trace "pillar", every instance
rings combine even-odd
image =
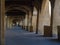
[[[4,29],[6,30],[7,29],[6,25],[7,23],[6,18],[7,18],[5,14],[4,17]]]
[[[20,23],[22,29],[23,28],[23,24],[22,15],[20,21],[21,19]]]
[[[40,35],[46,36],[50,36],[46,33],[51,31],[49,30],[50,26],[50,21],[49,8],[49,0],[43,0],[40,13],[39,14],[39,30],[38,31],[40,32],[37,32],[41,34]],[[48,29],[48,30],[47,31],[47,29]]]
[[[0,1],[0,45],[1,45],[1,0]]]
[[[37,11],[37,15],[36,26],[36,34],[38,34],[38,30],[39,20],[39,7]]]
[[[28,32],[29,22],[29,12],[27,15],[27,24],[26,29]]]
[[[24,16],[22,16],[22,30],[24,27]]]
[[[29,23],[29,31],[32,32],[33,32],[32,20],[33,13],[33,9],[30,13],[29,18],[30,18]]]
[[[21,28],[21,15],[20,17],[19,20],[20,18],[19,24]]]
[[[5,16],[6,20],[5,18],[6,24],[5,23],[6,26],[6,30],[7,28],[7,17],[5,13]]]
[[[45,20],[47,23],[46,25],[44,25],[44,35],[45,37],[52,37],[52,29],[51,29],[51,23],[50,23],[51,21],[50,20],[51,19],[51,15],[49,10],[49,0],[47,0],[45,1],[45,5],[46,7],[45,8],[46,8],[46,12],[45,13],[46,13],[46,19]],[[48,20],[47,20],[48,19]],[[48,22],[47,21],[48,21]]]
[[[7,28],[10,28],[10,16],[7,16]]]
[[[50,24],[51,36],[55,35],[53,33],[53,12],[54,8],[55,0],[51,1],[53,0],[49,0],[51,4],[51,15]]]
[[[23,29],[25,29],[25,16],[23,16]]]
[[[36,34],[38,34],[39,22],[39,17],[40,5],[38,0],[35,0],[35,3],[34,4],[37,10],[37,14],[36,12],[37,17],[36,22]]]
[[[59,41],[60,39],[60,0],[55,0],[55,4],[53,14],[53,35],[59,36],[58,37]]]
[[[9,20],[9,28],[12,28],[12,19],[14,19],[10,17]]]
[[[25,16],[25,31],[27,27],[27,13]]]
[[[5,0],[0,0],[1,5],[0,6],[1,10],[0,19],[0,38],[1,40],[0,39],[1,43],[0,44],[3,45],[4,45],[4,21],[5,9]]]

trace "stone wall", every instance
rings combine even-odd
[[[56,0],[55,3],[55,5],[53,15],[53,35],[57,35],[57,26],[60,26],[60,0]]]
[[[41,12],[39,15],[39,32],[38,30],[39,34],[43,35],[44,33],[44,26],[47,25],[45,26],[50,26],[50,21],[49,8],[49,0],[44,0],[46,1],[43,1]]]

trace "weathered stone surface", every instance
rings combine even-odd
[[[39,31],[38,32],[42,35],[44,35],[44,26],[47,25],[45,26],[50,26],[50,21],[49,8],[49,0],[44,0],[42,6],[41,13],[38,15],[40,15],[39,18]]]
[[[1,45],[1,0],[0,1],[0,45]]]
[[[58,28],[57,30],[57,26],[58,26],[60,26],[60,0],[55,0],[55,5],[53,15],[53,35],[58,35],[59,38],[60,32],[59,31],[59,27]],[[57,31],[58,31],[58,32],[57,33]]]
[[[44,36],[47,37],[51,37],[52,35],[52,31],[50,26],[44,26]]]

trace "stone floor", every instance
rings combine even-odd
[[[5,32],[5,45],[60,45],[60,42],[50,40],[53,39],[55,38],[53,38],[49,37],[51,38],[47,37],[42,37],[38,34],[32,33],[34,32],[30,32],[20,29],[22,28],[15,26],[17,27],[10,28],[12,29],[7,29]]]

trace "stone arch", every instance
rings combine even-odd
[[[49,9],[49,0],[43,0],[41,8],[41,11],[39,13],[39,28],[38,33],[42,35],[44,35],[44,33],[45,29],[44,31],[45,26],[50,26],[50,22]]]
[[[12,22],[13,23],[17,24],[16,23],[17,21],[19,25],[20,19],[13,19]]]
[[[14,8],[10,8],[6,9],[6,13],[9,9],[10,10],[14,9],[21,10],[24,12],[28,13],[30,11],[25,9],[24,9],[20,7],[12,7]]]
[[[31,10],[31,8],[27,6],[21,5],[23,6],[19,5],[12,5],[8,6],[6,10],[7,10],[13,7],[18,7],[22,9],[29,10]]]

